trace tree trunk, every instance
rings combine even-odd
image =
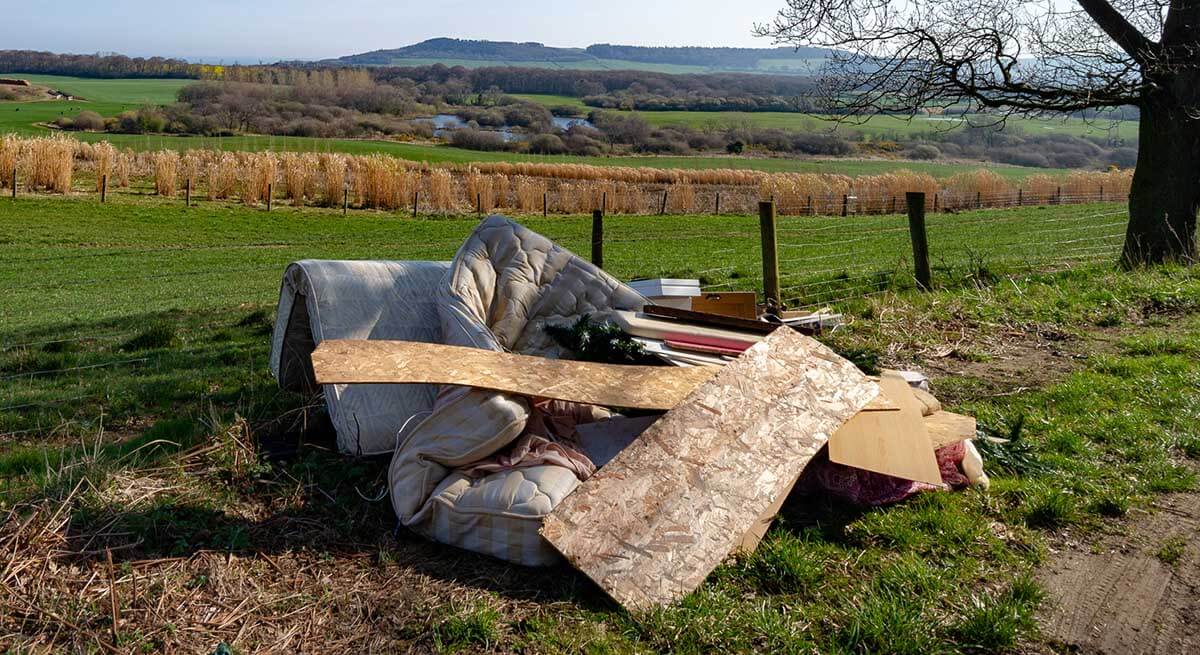
[[[1197,209],[1200,202],[1200,106],[1196,101],[1200,75],[1189,72],[1173,75],[1174,79],[1162,80],[1147,94],[1140,107],[1139,152],[1129,200],[1130,217],[1121,263],[1126,267],[1175,261],[1193,263],[1197,259],[1196,234]]]

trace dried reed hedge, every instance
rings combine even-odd
[[[131,177],[150,180],[157,194],[170,197],[186,184],[198,192],[202,185],[211,200],[235,198],[250,206],[264,202],[269,192],[296,205],[353,206],[394,212],[414,207],[429,214],[503,210],[522,212],[586,213],[603,206],[606,212],[630,214],[711,212],[719,208],[726,213],[752,213],[756,200],[773,198],[784,214],[881,213],[903,211],[905,192],[923,191],[929,204],[944,209],[1125,199],[1129,190],[1133,171],[1075,172],[1065,175],[1034,175],[1021,182],[1019,187],[991,170],[966,171],[944,180],[905,170],[884,174],[859,176],[805,173],[775,173],[729,169],[691,170],[531,162],[504,162],[440,165],[412,162],[380,154],[362,155],[191,150],[181,155],[173,151],[138,153],[118,150],[109,143],[86,144],[60,135],[43,138],[4,137],[0,142],[0,184],[8,184],[13,166],[24,172],[31,188],[60,193],[70,193],[73,171],[90,166],[97,175],[115,177],[122,188],[129,185]]]

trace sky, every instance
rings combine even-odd
[[[641,45],[770,47],[771,42],[751,36],[753,24],[770,20],[785,0],[604,0],[524,0],[505,2],[478,0],[434,0],[429,2],[357,0],[207,0],[186,3],[167,0],[58,0],[54,2],[22,2],[16,20],[0,20],[0,47],[71,53],[117,52],[133,56],[155,55],[246,63],[284,59],[318,59],[403,46],[434,37],[540,42],[552,46],[582,47],[595,43]]]

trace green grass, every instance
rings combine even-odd
[[[0,202],[0,407],[2,502],[44,502],[69,514],[77,546],[137,561],[138,601],[160,613],[125,610],[121,638],[151,652],[179,642],[217,644],[208,614],[190,614],[181,598],[218,598],[222,605],[271,613],[273,633],[235,626],[219,634],[242,652],[261,650],[311,613],[334,613],[316,636],[365,647],[448,651],[637,652],[998,653],[1038,649],[1035,616],[1043,595],[1030,574],[1047,556],[1047,533],[1068,526],[1080,540],[1127,507],[1144,506],[1155,493],[1194,489],[1195,426],[1200,418],[1200,271],[1178,268],[1123,273],[1099,263],[1050,274],[1033,269],[980,275],[980,258],[937,273],[938,291],[918,295],[899,282],[877,297],[840,304],[848,323],[830,342],[844,352],[872,353],[886,363],[945,364],[938,347],[949,342],[985,361],[1002,361],[1012,335],[1050,335],[1081,356],[1074,371],[1048,380],[1032,365],[1009,391],[991,394],[979,371],[934,379],[935,391],[954,409],[975,414],[983,430],[1015,440],[983,447],[992,489],[924,494],[891,507],[860,510],[823,497],[791,499],[756,553],[724,563],[696,592],[670,607],[627,615],[569,569],[521,570],[404,535],[394,539],[389,504],[366,500],[386,488],[386,461],[344,459],[298,437],[305,398],[278,391],[266,372],[271,316],[284,264],[303,257],[416,259],[449,257],[474,224],[473,219],[410,219],[384,213],[281,209],[272,212],[117,196],[104,207],[90,199],[30,198]],[[720,277],[754,286],[756,221],[747,217],[606,218],[606,266],[618,277],[696,272],[728,260],[747,277]],[[83,570],[19,602],[52,610],[81,628],[64,632],[38,612],[22,614],[11,634],[77,650],[109,635],[107,602],[76,602],[77,597],[103,598],[107,568],[95,555],[72,561]],[[818,275],[831,261],[815,258],[858,248],[870,222],[852,218],[785,220],[786,243],[813,243],[786,270]],[[932,243],[986,251],[993,234],[1026,233],[1028,247],[1048,240],[1033,222],[1074,217],[1063,209],[930,216],[932,231],[944,220],[992,224],[974,233],[959,224]],[[527,218],[529,226],[580,252],[590,241],[586,217]],[[905,225],[895,221],[889,247],[892,257],[903,257]],[[1110,347],[1089,339],[1103,325]],[[89,596],[78,592],[95,576],[100,581]],[[127,579],[119,597],[135,602]],[[258,455],[252,433],[272,453]]]
[[[407,214],[357,210],[342,218],[341,211],[278,205],[272,213],[235,204],[199,202],[199,207],[183,208],[181,200],[113,192],[104,206],[91,193],[68,199],[42,196],[0,200],[0,275],[28,276],[31,284],[13,289],[0,320],[0,335],[75,321],[88,323],[120,316],[126,306],[137,306],[147,311],[220,307],[239,302],[269,303],[277,290],[277,277],[287,262],[307,257],[352,258],[448,259],[473,226],[474,218],[412,220]],[[1122,209],[1113,205],[1079,205],[930,215],[927,220],[932,265],[939,280],[961,283],[1005,272],[1037,269],[1074,253],[1088,259],[1115,258],[1121,234]],[[821,303],[844,295],[911,286],[907,221],[902,215],[834,217],[780,217],[779,247],[784,295],[796,304]],[[722,288],[757,288],[761,277],[757,216],[607,216],[605,264],[617,276],[699,277],[707,285]],[[582,253],[590,243],[591,217],[535,217],[522,219],[531,227]],[[92,301],[97,285],[104,281],[141,280],[137,285],[114,284],[101,304]],[[178,299],[183,291],[196,292],[194,303],[181,307]],[[1058,243],[1074,239],[1089,239],[1066,249]]]
[[[178,90],[190,84],[195,84],[197,80],[183,79],[151,79],[129,78],[107,79],[86,78],[52,75],[41,75],[0,73],[0,77],[14,77],[28,80],[33,84],[47,87],[94,102],[118,103],[130,105],[169,104],[176,101],[176,94]]]

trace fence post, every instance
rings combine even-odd
[[[543,192],[543,217],[548,217],[548,192]]]
[[[782,310],[776,228],[776,209],[774,201],[759,201],[759,211],[763,278],[765,302],[769,311],[778,311]]]
[[[272,206],[273,192],[273,183],[268,183],[267,196],[266,200],[267,204],[267,212],[271,211]]]
[[[12,185],[11,184],[12,199],[16,200],[17,194],[18,172],[18,168],[14,165],[12,173],[11,181]]]
[[[593,211],[592,220],[592,232],[591,251],[592,249],[591,261],[599,268],[603,268],[603,211],[598,209]]]
[[[1018,206],[1023,206],[1023,189],[1019,189],[1018,192]]]
[[[665,215],[665,210],[667,205],[668,195],[668,190],[664,189],[661,204],[660,211],[660,215]]]
[[[939,211],[939,194],[935,192],[934,196],[933,207],[933,212],[936,213]]]
[[[481,192],[477,192],[477,214],[482,216],[483,212],[482,205],[482,199]]]
[[[716,194],[714,214],[720,214],[720,207],[721,195],[719,191]]]
[[[921,192],[906,192],[907,210],[913,255],[915,277],[919,290],[928,291],[931,287],[931,276],[925,219],[925,194]]]
[[[1100,184],[1099,189],[1100,202],[1104,202],[1104,188],[1103,184]]]
[[[414,189],[413,200],[412,217],[415,218],[418,216],[419,206],[419,189]]]
[[[185,179],[185,206],[190,208],[191,190],[191,177]]]
[[[815,210],[813,204],[813,199],[812,195],[807,195],[807,213],[810,215],[815,215]]]
[[[976,199],[976,209],[981,209],[982,207],[981,192],[977,190]]]
[[[1055,205],[1061,204],[1062,189],[1059,185],[1056,190],[1056,195],[1054,203]]]
[[[843,194],[842,203],[841,216],[845,218],[848,214],[848,194]]]
[[[890,209],[889,213],[892,214],[896,213],[896,196],[892,194],[891,198]]]
[[[100,198],[100,203],[102,204],[106,202],[107,175],[102,175],[101,179]]]
[[[602,213],[607,212],[607,193],[605,190],[602,194],[602,201],[600,209]]]

